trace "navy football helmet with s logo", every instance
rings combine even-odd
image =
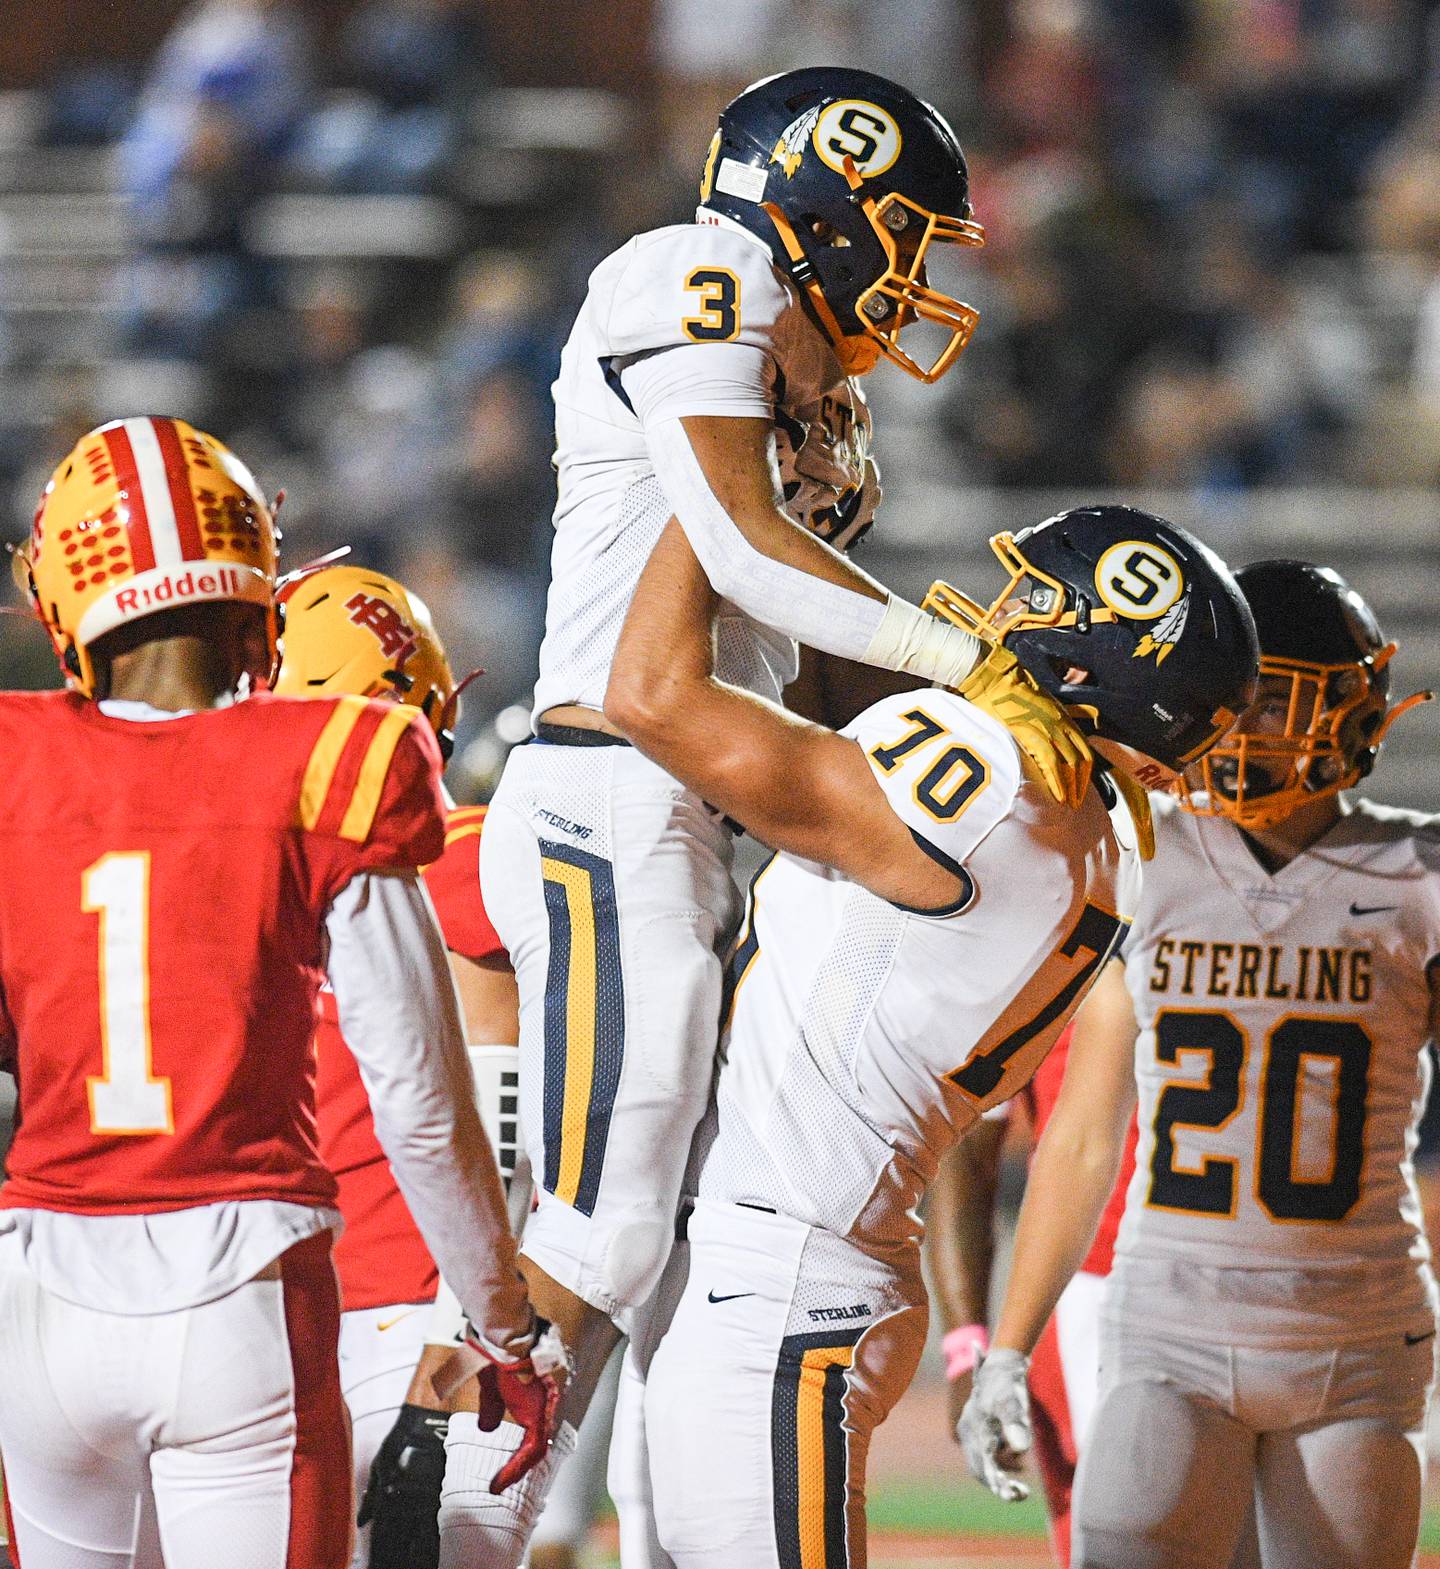
[[[987,611],[941,581],[931,588],[924,608],[1004,644],[1040,686],[1097,734],[1155,761],[1172,772],[1184,769],[1214,745],[1252,700],[1260,660],[1253,615],[1234,577],[1219,557],[1186,530],[1152,514],[1116,504],[1070,509],[1018,534],[998,533],[989,543],[1010,576]]]
[[[1391,704],[1389,667],[1398,645],[1386,640],[1370,604],[1334,570],[1297,559],[1259,561],[1239,569],[1235,576],[1256,621],[1261,647],[1259,692],[1253,705],[1187,781],[1183,805],[1197,816],[1225,816],[1249,831],[1271,828],[1301,808],[1356,784],[1371,772],[1386,734],[1397,717],[1431,698],[1425,690]]]
[[[932,245],[983,245],[983,229],[972,219],[967,164],[952,129],[936,110],[897,84],[871,73],[839,67],[813,67],[780,74],[747,88],[722,111],[701,181],[701,206],[739,224],[765,241],[777,266],[793,279],[811,316],[831,340],[846,372],[863,375],[882,355],[927,384],[939,378],[965,346],[979,318],[971,306],[930,286],[925,266]],[[928,364],[921,364],[899,344],[900,330],[918,319],[938,325],[945,337]]]

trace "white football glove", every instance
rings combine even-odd
[[[994,1349],[982,1359],[975,1374],[972,1391],[957,1425],[957,1436],[972,1473],[1003,1501],[1018,1502],[1029,1496],[1029,1486],[1016,1475],[1022,1458],[1032,1445],[1032,1428],[1026,1379],[1030,1360],[1014,1349]]]

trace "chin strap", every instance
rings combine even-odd
[[[765,202],[760,205],[772,222],[790,260],[789,275],[797,287],[803,291],[807,303],[828,336],[843,370],[850,375],[864,374],[872,368],[880,353],[879,345],[875,343],[873,356],[847,335],[822,291],[812,262],[806,255],[790,222],[775,203]],[[871,340],[861,339],[861,345],[868,345]]]
[[[1116,766],[1109,769],[1109,776],[1124,800],[1136,828],[1137,848],[1142,862],[1152,861],[1155,851],[1155,839],[1152,814],[1147,792],[1135,778],[1122,768]]]

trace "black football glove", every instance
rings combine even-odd
[[[356,1523],[370,1526],[369,1569],[439,1569],[438,1513],[445,1467],[445,1440],[449,1415],[409,1404],[402,1406],[371,1467]]]

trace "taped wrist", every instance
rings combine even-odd
[[[979,638],[891,594],[880,622],[861,659],[864,663],[908,674],[957,689],[979,664],[987,650]]]

